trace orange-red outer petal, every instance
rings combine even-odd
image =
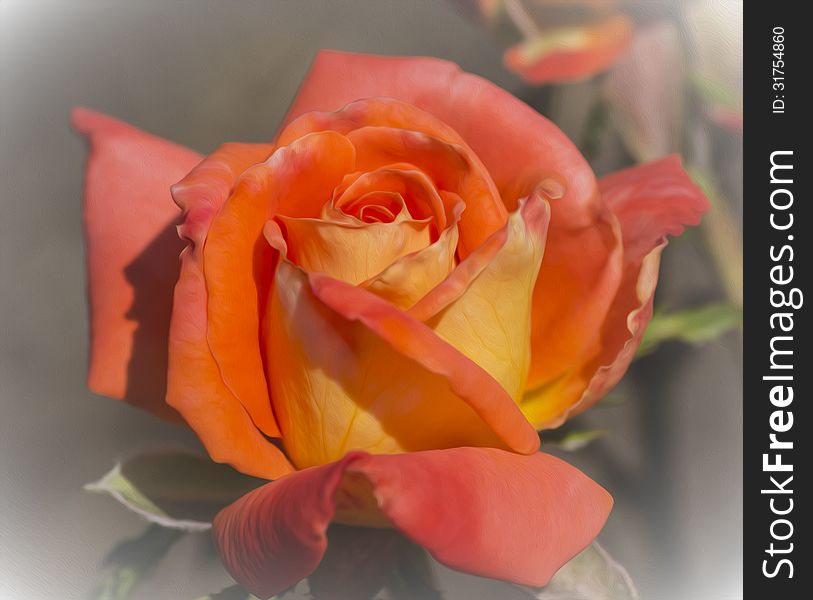
[[[555,427],[569,417],[582,412],[594,404],[621,379],[634,357],[652,313],[652,304],[659,271],[660,255],[666,244],[666,235],[679,236],[686,226],[697,225],[709,206],[708,199],[683,169],[677,155],[622,170],[603,178],[600,183],[603,197],[620,222],[624,246],[623,277],[600,333],[600,351],[564,387],[561,393],[567,397],[560,400],[566,407],[557,417],[534,423],[540,427]]]
[[[214,460],[228,463],[243,472],[268,479],[274,479],[294,469],[279,449],[265,438],[258,427],[262,426],[266,435],[279,436],[269,399],[264,406],[245,406],[226,384],[208,342],[208,298],[203,269],[203,250],[212,220],[226,200],[235,181],[246,168],[264,159],[271,150],[270,146],[259,144],[226,144],[208,157],[185,178],[172,188],[174,199],[184,211],[184,221],[177,231],[189,244],[182,254],[181,274],[175,289],[169,345],[169,362],[167,402],[178,410],[196,433]]]
[[[625,253],[625,264],[636,264],[667,235],[676,236],[681,235],[686,226],[698,225],[702,216],[709,208],[710,204],[704,193],[691,179],[683,168],[679,156],[673,155],[661,159],[622,170],[606,176],[600,180],[600,191],[603,199],[618,219],[621,227]]]
[[[207,343],[206,287],[199,256],[190,246],[183,251],[181,276],[175,289],[173,319],[170,331],[170,359],[169,364],[167,402],[179,411],[198,436],[213,460],[230,464],[243,473],[267,479],[276,479],[295,470],[280,449],[263,436],[245,408],[223,382],[220,371]]]
[[[595,201],[596,181],[590,168],[575,146],[559,128],[529,106],[496,85],[478,76],[463,72],[455,63],[430,57],[387,57],[323,50],[316,57],[285,119],[285,125],[308,111],[333,111],[356,99],[384,96],[410,103],[433,115],[460,135],[485,165],[497,186],[509,211],[514,210],[519,199],[527,195],[545,174],[558,174],[567,184],[564,198],[575,209],[581,210]]]
[[[172,193],[176,202],[184,211],[184,221],[177,231],[181,237],[190,241],[195,253],[189,257],[201,271],[205,271],[204,252],[213,222],[228,198],[236,181],[246,169],[265,160],[273,149],[271,144],[259,144],[226,143],[203,161],[181,181],[172,187]],[[229,383],[230,371],[218,360],[221,377],[231,391],[230,396],[238,398],[258,427],[269,436],[279,436],[262,374],[258,375],[255,387],[259,392],[252,395],[238,393]],[[176,302],[173,320],[184,318],[200,318],[196,315],[191,317],[191,309],[180,305]],[[203,294],[195,309],[208,311],[208,294]],[[201,343],[206,343],[206,352],[209,353],[209,339],[212,334],[210,325],[204,329],[205,335]],[[201,420],[200,427],[207,427],[207,423]],[[216,426],[213,420],[209,427]]]
[[[214,522],[213,536],[225,566],[240,584],[260,598],[268,598],[309,575],[319,563],[327,548],[326,528],[335,515],[347,521],[389,522],[416,543],[423,546],[440,562],[457,570],[533,586],[543,586],[562,565],[590,543],[604,524],[613,502],[608,493],[578,470],[557,458],[540,453],[525,456],[490,448],[457,448],[386,456],[353,452],[337,463],[307,469],[254,490],[219,513]]]
[[[86,168],[84,214],[90,307],[91,339],[88,385],[94,392],[126,401],[168,419],[180,421],[178,414],[165,403],[168,334],[173,287],[178,276],[178,256],[183,247],[174,230],[181,214],[170,197],[170,186],[188,172],[202,157],[193,151],[141,131],[111,117],[83,108],[76,108],[70,116],[75,129],[89,138],[91,149]]]
[[[620,380],[633,358],[651,316],[653,298],[658,275],[659,255],[666,243],[666,235],[679,236],[686,226],[699,225],[702,216],[709,208],[709,202],[702,190],[694,183],[683,168],[679,156],[673,155],[662,159],[623,170],[607,176],[599,182],[602,196],[620,222],[624,247],[624,276],[602,330],[602,352],[598,363],[602,366],[593,377],[576,412],[581,412],[591,406]]]

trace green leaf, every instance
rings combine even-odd
[[[743,254],[742,227],[740,221],[733,212],[729,202],[723,197],[713,175],[708,171],[696,166],[689,165],[687,169],[691,177],[701,188],[711,203],[711,210],[704,216],[701,229],[714,262],[722,284],[730,301],[735,305],[741,307],[743,303]]]
[[[137,585],[139,578],[139,574],[135,569],[128,567],[122,567],[111,574],[98,584],[92,595],[95,600],[124,600],[129,597],[132,591]]]
[[[639,595],[629,575],[623,567],[613,559],[598,543],[594,543],[575,557],[558,571],[547,586],[539,590],[521,587],[534,600],[639,600]]]
[[[259,600],[254,596],[247,592],[239,585],[234,585],[224,589],[219,592],[198,598],[197,600]],[[268,600],[277,600],[277,596],[272,597]]]
[[[581,147],[585,156],[589,160],[596,157],[601,146],[601,141],[606,135],[612,122],[609,105],[603,99],[599,99],[594,104],[589,113],[585,130],[583,136]]]
[[[112,569],[95,587],[90,596],[91,600],[126,600],[141,583],[153,573],[163,558],[184,533],[180,530],[164,528],[152,523],[141,535],[118,543],[105,557],[103,565],[105,570]]]
[[[699,94],[706,102],[734,109],[741,110],[741,106],[742,102],[741,98],[734,89],[729,87],[723,82],[703,76],[697,73],[692,73],[689,78],[691,84]]]
[[[559,430],[545,431],[541,436],[543,444],[555,447],[559,449],[571,452],[583,449],[595,440],[600,438],[607,434],[607,430],[588,429],[586,430],[573,430],[560,432]]]
[[[717,303],[695,308],[668,313],[655,313],[644,334],[642,342],[638,352],[638,357],[651,353],[663,342],[677,340],[692,344],[699,344],[713,340],[740,325],[742,318],[742,310],[733,304]]]
[[[392,600],[413,600],[418,598],[422,600],[442,600],[443,596],[438,588],[436,579],[433,572],[430,558],[425,549],[410,542],[405,542],[401,547],[395,567],[390,574],[385,588]]]
[[[118,464],[98,481],[84,486],[87,491],[108,494],[149,521],[162,526],[189,531],[202,531],[210,528],[213,517],[223,508],[249,491],[263,484],[263,480],[241,474],[228,466],[216,463],[207,458],[187,452],[156,452],[135,456]]]
[[[442,595],[436,588],[431,562],[425,549],[419,546],[394,529],[360,527],[332,524],[327,531],[328,542],[327,549],[319,565],[306,579],[311,600],[370,600],[385,597],[389,600],[442,600]]]
[[[612,407],[621,405],[626,402],[626,398],[624,395],[615,393],[616,394],[609,394],[601,398],[596,405],[600,407]]]

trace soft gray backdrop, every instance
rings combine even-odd
[[[194,2],[0,2],[0,287],[0,600],[83,599],[109,571],[104,558],[119,541],[141,535],[145,524],[108,498],[82,492],[82,485],[107,471],[116,459],[143,448],[171,445],[198,446],[192,435],[117,402],[95,396],[84,388],[87,323],[80,208],[84,144],[66,125],[71,106],[89,106],[206,153],[225,140],[266,141],[272,136],[316,50],[325,47],[390,54],[424,54],[448,58],[526,98],[531,92],[501,67],[499,46],[480,27],[462,17],[450,3],[420,0],[320,1],[303,0]],[[616,508],[601,538],[609,552],[626,565],[646,599],[724,600],[741,597],[741,405],[739,341],[736,334],[700,349],[672,345],[639,362],[621,388],[629,399],[621,406],[593,410],[580,424],[612,429],[612,435],[570,458],[616,495]],[[136,598],[188,599],[220,588],[229,580],[210,553],[206,536],[188,536],[179,542],[152,580],[139,589]],[[697,234],[690,234],[668,248],[659,296],[678,306],[719,297],[719,289]],[[474,578],[445,579],[443,585],[458,588],[458,598],[514,598],[505,589]]]

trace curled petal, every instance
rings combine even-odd
[[[285,259],[285,241],[273,220],[266,226],[266,236],[283,257],[279,262],[265,321],[265,340],[272,396],[288,454],[299,468],[331,462],[353,448],[388,453],[465,445],[509,447],[520,452],[535,452],[539,439],[505,390],[489,374],[418,321],[372,293],[318,273],[306,273]]]
[[[640,259],[635,266],[628,264],[619,294],[616,299],[602,333],[604,345],[598,362],[602,364],[590,378],[587,388],[581,395],[580,401],[569,410],[570,414],[579,414],[594,404],[619,382],[631,363],[640,344],[647,325],[652,317],[654,293],[657,283],[661,254],[668,242],[663,241]]]
[[[181,275],[175,289],[173,318],[170,333],[170,356],[167,401],[180,412],[199,437],[213,460],[230,464],[242,472],[267,479],[275,479],[294,470],[279,448],[263,436],[245,408],[226,386],[206,340],[207,327],[206,312],[206,287],[198,258],[191,247],[183,251]]]
[[[308,88],[310,79],[303,87],[287,119],[288,124],[279,134],[279,143],[284,143],[308,132],[331,130],[348,135],[356,144],[359,155],[359,170],[368,170],[396,162],[411,163],[429,174],[440,188],[457,194],[471,207],[464,213],[461,228],[461,252],[463,256],[478,246],[492,233],[504,225],[506,212],[497,189],[488,172],[476,154],[455,130],[429,113],[410,104],[411,100],[389,93],[386,85],[382,85],[382,93],[365,94],[363,89],[355,90],[324,89],[327,102],[321,100],[313,113],[301,96]],[[320,53],[317,63],[325,56],[335,54],[338,66],[345,59],[366,57],[336,53]],[[368,97],[363,100],[353,101],[363,96],[393,96],[400,99]],[[364,68],[350,61],[345,67]],[[336,105],[328,104],[331,98],[335,99]]]
[[[533,292],[542,259],[550,214],[547,202],[537,193],[522,202],[519,209],[509,217],[508,224],[463,261],[451,275],[411,308],[410,314],[428,325],[441,337],[491,374],[517,402],[523,393],[530,360],[530,328]]]
[[[530,392],[523,400],[522,408],[530,420],[540,427],[553,427],[559,425],[571,414],[577,414],[589,408],[620,380],[631,362],[652,313],[652,301],[656,285],[661,251],[666,244],[665,235],[679,235],[687,225],[696,225],[709,206],[708,201],[700,189],[691,180],[681,166],[679,158],[671,156],[663,159],[624,170],[604,178],[601,182],[602,195],[620,222],[624,245],[623,278],[600,331],[600,351],[580,368],[552,384]]]
[[[397,164],[365,172],[359,172],[347,175],[334,192],[332,205],[352,214],[357,206],[365,207],[361,200],[372,195],[389,194],[396,194],[404,204],[409,215],[416,219],[433,219],[438,231],[445,229],[447,217],[443,199],[435,188],[433,183],[426,174],[407,164]]]
[[[404,310],[412,307],[430,291],[441,283],[455,268],[456,262],[455,255],[459,238],[457,223],[464,204],[460,201],[457,205],[458,209],[454,217],[454,223],[443,230],[437,240],[422,250],[398,259],[380,273],[364,282],[361,286]]]
[[[603,526],[613,501],[606,491],[575,468],[554,457],[539,453],[523,456],[491,448],[456,448],[388,456],[374,456],[359,452],[349,454],[339,462],[304,470],[257,489],[220,512],[214,521],[214,538],[224,563],[238,582],[258,597],[267,598],[307,577],[323,558],[327,544],[326,531],[330,521],[395,527],[416,543],[426,548],[438,561],[456,570],[533,586],[545,585],[558,568],[589,544]]]
[[[709,208],[708,200],[702,191],[690,178],[683,168],[679,156],[673,155],[661,159],[633,167],[608,175],[600,181],[600,188],[603,199],[620,221],[625,249],[625,264],[635,264],[658,245],[665,235],[679,236],[686,226],[699,225],[702,216]]]
[[[526,387],[531,388],[557,380],[595,351],[598,343],[596,334],[606,317],[622,276],[623,249],[620,227],[616,218],[608,208],[604,207],[596,211],[591,224],[584,226],[568,225],[557,219],[562,216],[562,199],[551,199],[551,225],[548,235],[545,258],[535,287],[531,328],[532,361]]]
[[[175,202],[184,212],[184,220],[179,229],[180,238],[190,240],[197,248],[202,248],[214,217],[224,204],[239,176],[249,167],[264,161],[273,151],[273,145],[262,144],[225,143],[208,156],[181,180],[172,186],[172,195]]]
[[[219,462],[226,462],[243,472],[273,480],[293,469],[279,449],[266,439],[259,429],[271,436],[280,436],[269,401],[254,406],[254,415],[240,401],[226,385],[208,343],[207,291],[203,271],[203,250],[212,220],[227,198],[234,182],[244,170],[264,159],[271,149],[268,145],[240,144],[226,144],[208,157],[185,178],[173,187],[173,196],[186,215],[178,233],[191,243],[182,254],[180,279],[176,285],[169,342],[169,361],[167,403],[177,409],[197,434],[213,459]]]
[[[503,387],[482,368],[439,337],[430,329],[408,315],[368,294],[360,288],[351,288],[344,283],[311,274],[311,283],[315,293],[324,303],[348,319],[363,324],[394,349],[432,373],[441,376],[454,394],[465,401],[468,406],[498,437],[504,445],[519,453],[529,453],[538,450],[538,439],[531,435],[532,428],[515,406]],[[442,406],[436,395],[431,403],[439,414]],[[445,435],[453,434],[454,430],[448,425],[439,429]],[[423,429],[429,428],[424,420]],[[448,445],[463,445],[459,442]],[[438,447],[433,443],[428,447]]]
[[[265,159],[273,149],[272,145],[227,143],[223,145],[205,159],[181,181],[171,187],[174,201],[184,210],[184,221],[178,228],[178,234],[191,243],[191,254],[184,263],[186,268],[202,269],[203,249],[213,220],[229,196],[233,185],[243,171]],[[278,436],[279,432],[267,396],[251,403],[247,401],[244,406],[258,427],[269,436]],[[189,295],[198,301],[188,303],[174,302],[173,320],[186,318],[198,320],[206,316],[207,299],[205,291]],[[195,403],[183,402],[171,394],[167,401],[183,411],[194,411],[186,419],[194,418],[196,432],[204,439],[208,437],[207,429],[219,426],[216,420],[207,421],[200,413],[202,408]],[[210,354],[206,338],[208,327],[202,328],[203,333],[195,343],[202,345],[194,351],[202,356]],[[196,378],[191,366],[185,367],[179,362],[173,371],[184,377],[190,375],[193,382]],[[209,401],[222,396],[210,390],[203,397]],[[223,402],[234,402],[234,396],[226,393]],[[191,364],[202,364],[199,359]]]
[[[410,219],[398,219],[394,222],[350,223],[339,223],[321,219],[278,217],[283,226],[291,260],[307,271],[324,273],[330,276],[356,285],[380,273],[398,259],[428,247],[430,242],[430,223],[426,221],[417,221]]]
[[[633,167],[610,175],[601,180],[600,187],[603,197],[620,221],[624,243],[624,277],[602,331],[602,352],[598,362],[602,367],[592,379],[577,410],[581,412],[593,404],[619,381],[632,359],[651,316],[651,307],[658,275],[660,253],[666,244],[665,235],[679,236],[686,226],[699,225],[702,216],[709,208],[708,200],[702,191],[689,177],[682,167],[679,157],[673,155],[660,160]]]
[[[453,193],[455,198],[463,199],[468,209],[460,217],[460,242],[458,250],[461,257],[465,257],[478,246],[490,235],[505,224],[506,212],[487,173],[478,169],[466,149],[419,132],[385,127],[368,126],[346,134],[355,146],[357,154],[357,169],[367,171],[402,163],[407,163],[428,176],[440,191]],[[448,215],[454,210],[454,205],[446,205],[444,214]],[[449,199],[446,195],[440,194],[441,199]]]
[[[264,223],[278,213],[306,217],[317,214],[345,172],[353,169],[353,148],[343,136],[329,132],[307,136],[288,146],[276,150],[267,161],[247,169],[235,183],[228,198],[214,217],[202,249],[207,295],[208,330],[207,339],[226,386],[240,401],[266,435],[278,436],[268,391],[260,344],[261,318],[273,277],[273,253],[261,236]]]
[[[91,140],[91,151],[86,170],[84,209],[91,315],[91,346],[88,386],[97,393],[124,400],[168,419],[179,420],[178,415],[164,401],[166,388],[167,344],[173,286],[178,276],[178,256],[184,245],[173,231],[181,215],[170,197],[170,186],[188,172],[201,158],[197,153],[141,131],[108,116],[85,109],[75,109],[72,115],[73,126]]]

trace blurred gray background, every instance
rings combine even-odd
[[[451,3],[421,0],[321,1],[304,0],[193,2],[0,1],[0,448],[0,600],[91,598],[94,587],[111,571],[110,553],[119,542],[142,535],[146,524],[108,497],[84,493],[81,486],[105,473],[117,459],[142,449],[171,445],[198,448],[193,435],[120,403],[93,395],[84,386],[87,350],[87,322],[80,206],[85,143],[66,125],[70,107],[81,104],[107,113],[207,154],[224,141],[266,141],[271,138],[315,52],[324,47],[388,54],[423,54],[447,58],[529,100],[539,96],[501,66],[501,50],[480,26],[464,17]],[[741,597],[741,350],[737,333],[698,349],[672,344],[637,362],[619,390],[628,400],[617,406],[597,408],[580,419],[580,426],[611,429],[607,437],[567,457],[615,494],[616,507],[600,539],[607,550],[628,569],[645,599],[727,600]],[[137,599],[190,599],[221,588],[230,581],[211,552],[205,533],[181,538],[153,576],[132,594]],[[658,299],[676,307],[717,298],[721,292],[698,233],[690,232],[667,249]],[[518,598],[517,592],[475,578],[445,574],[442,580],[453,598]],[[559,121],[566,130],[580,119],[563,111]],[[569,103],[578,106],[581,90],[573,85]]]

